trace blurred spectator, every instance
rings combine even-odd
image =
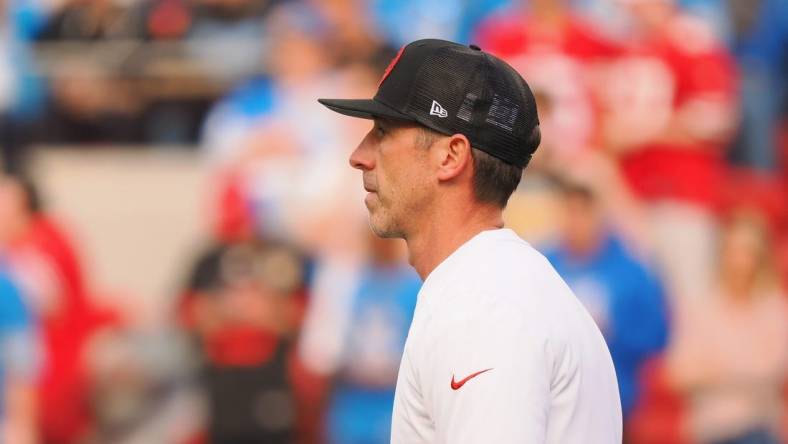
[[[668,291],[676,302],[707,294],[712,277],[716,223],[714,213],[718,208],[724,169],[723,152],[735,123],[735,71],[731,59],[705,23],[681,13],[672,0],[624,0],[634,20],[628,52],[610,68],[610,76],[603,91],[607,111],[603,130],[607,149],[619,158],[624,175],[634,191],[646,203],[653,250],[668,284]]]
[[[767,227],[756,213],[735,213],[727,220],[722,233],[715,292],[701,303],[694,304],[679,318],[675,344],[669,356],[669,368],[672,382],[689,400],[689,425],[692,438],[701,443],[772,443],[785,442],[777,436],[783,405],[781,394],[788,372],[788,302],[775,274],[771,238]]]
[[[29,181],[5,176],[0,179],[0,252],[14,281],[18,283],[26,300],[41,323],[41,332],[46,356],[39,385],[41,439],[45,443],[71,443],[86,434],[92,422],[87,396],[89,382],[86,377],[82,355],[85,345],[95,330],[105,319],[91,304],[79,259],[71,242],[53,219],[43,210],[34,186]]]
[[[273,13],[272,24],[275,28],[268,31],[276,37],[268,57],[253,59],[259,66],[266,65],[271,76],[259,76],[244,82],[233,92],[219,102],[209,115],[205,125],[202,144],[214,166],[242,166],[246,162],[255,158],[252,134],[256,132],[264,132],[277,115],[290,106],[286,101],[299,98],[299,88],[314,88],[311,84],[320,81],[330,66],[330,55],[320,47],[320,36],[314,34],[322,28],[319,16],[310,10],[296,7],[280,7]],[[294,143],[287,133],[296,133],[292,129],[281,126],[265,139],[268,151],[287,152]]]
[[[368,122],[351,122],[326,113],[314,99],[327,91],[343,91],[352,96],[369,95],[379,77],[366,64],[376,63],[387,50],[382,43],[367,35],[357,11],[346,8],[356,3],[349,2],[337,11],[324,6],[311,10],[297,4],[284,6],[272,11],[268,30],[274,37],[268,59],[259,61],[268,67],[271,76],[252,79],[218,104],[206,122],[203,144],[220,184],[219,233],[222,239],[248,239],[255,236],[282,238],[294,242],[314,256],[316,279],[310,286],[310,312],[323,315],[324,302],[331,309],[347,298],[344,289],[355,288],[357,275],[355,266],[365,243],[359,235],[366,224],[361,199],[347,199],[348,193],[362,193],[358,179],[346,165],[347,155],[367,128]],[[313,402],[298,411],[297,420],[303,424],[303,436],[317,437],[313,427],[325,419],[315,415],[322,407],[322,379],[329,375],[321,369],[327,362],[314,366],[310,354],[301,353],[294,362],[305,362],[294,381],[303,381],[292,388]],[[361,53],[349,58],[334,50],[343,43],[363,47]],[[342,334],[338,330],[311,329],[306,335],[316,335],[322,341]],[[352,33],[343,27],[357,25],[359,29]]]
[[[583,303],[593,317],[607,341],[616,369],[625,420],[638,400],[639,392],[639,376],[642,365],[665,347],[667,336],[666,308],[660,283],[644,263],[631,254],[607,222],[603,209],[591,188],[571,179],[563,179],[561,186],[561,196],[563,203],[563,220],[560,238],[557,245],[545,251],[545,255]]]
[[[293,362],[290,345],[299,325],[305,286],[305,260],[297,251],[283,244],[264,242],[234,244],[211,251],[199,261],[193,273],[185,308],[186,320],[195,335],[204,364],[203,385],[207,393],[209,421],[207,437],[209,443],[292,443],[296,438],[298,414]]]
[[[38,442],[37,434],[38,408],[35,391],[41,358],[34,317],[26,307],[20,292],[4,271],[0,271],[0,443],[33,444]]]
[[[519,2],[518,8],[495,15],[480,24],[475,39],[484,50],[494,53],[506,60],[525,77],[540,99],[541,104],[548,104],[539,109],[543,137],[554,163],[561,164],[594,144],[598,123],[597,106],[594,95],[595,80],[599,68],[620,52],[618,46],[573,12],[569,0],[536,0],[529,2]]]
[[[12,176],[2,176],[0,182],[0,250],[4,256],[13,274],[19,278],[23,288],[23,293],[28,297],[33,308],[46,323],[61,316],[70,316],[85,309],[87,293],[81,264],[72,243],[58,226],[57,222],[45,212],[37,188],[29,179]]]
[[[344,338],[327,412],[328,441],[332,443],[362,444],[385,443],[390,440],[391,411],[400,359],[415,308],[417,295],[421,285],[421,280],[412,268],[405,263],[402,242],[379,238],[369,231],[370,260],[360,271],[357,280],[357,286],[348,304],[347,325],[339,330]]]
[[[206,122],[203,145],[214,169],[227,187],[236,187],[257,230],[262,236],[289,239],[312,251],[333,251],[339,254],[356,254],[361,243],[356,236],[358,226],[364,223],[362,206],[343,197],[350,191],[360,192],[355,175],[346,166],[346,156],[354,145],[354,138],[365,132],[367,122],[348,122],[326,113],[314,99],[323,91],[344,91],[351,96],[361,96],[373,88],[376,78],[366,66],[357,63],[334,71],[331,57],[321,46],[319,36],[307,25],[318,18],[306,19],[297,17],[303,9],[285,7],[272,13],[273,30],[277,34],[270,60],[271,79],[256,79],[219,103]]]

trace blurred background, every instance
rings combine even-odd
[[[785,0],[0,0],[0,366],[0,442],[13,444],[388,443],[390,414],[399,361],[421,281],[405,261],[403,242],[377,239],[368,230],[360,176],[348,166],[347,157],[372,124],[326,111],[316,97],[370,97],[385,66],[403,43],[429,36],[476,44],[508,61],[526,77],[538,99],[543,142],[506,211],[506,223],[545,254],[591,312],[608,342],[618,374],[627,443],[788,443],[788,429],[788,4]]]

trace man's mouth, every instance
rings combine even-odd
[[[376,193],[378,189],[374,186],[376,182],[372,177],[368,176],[364,176],[363,178],[362,176],[362,183],[364,190],[370,193]]]

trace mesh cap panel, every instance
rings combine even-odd
[[[526,142],[538,122],[535,101],[528,87],[516,71],[501,61],[485,53],[458,45],[454,47],[441,48],[426,58],[415,77],[405,112],[422,124],[444,134],[462,133],[468,138],[473,146],[511,164],[526,165],[536,147],[529,147]],[[445,118],[433,111],[435,102],[446,111]]]

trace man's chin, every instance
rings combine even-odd
[[[369,224],[370,228],[378,237],[385,238],[404,238],[403,234],[399,230],[395,230],[377,223],[376,224],[374,220],[372,214],[370,214]]]

